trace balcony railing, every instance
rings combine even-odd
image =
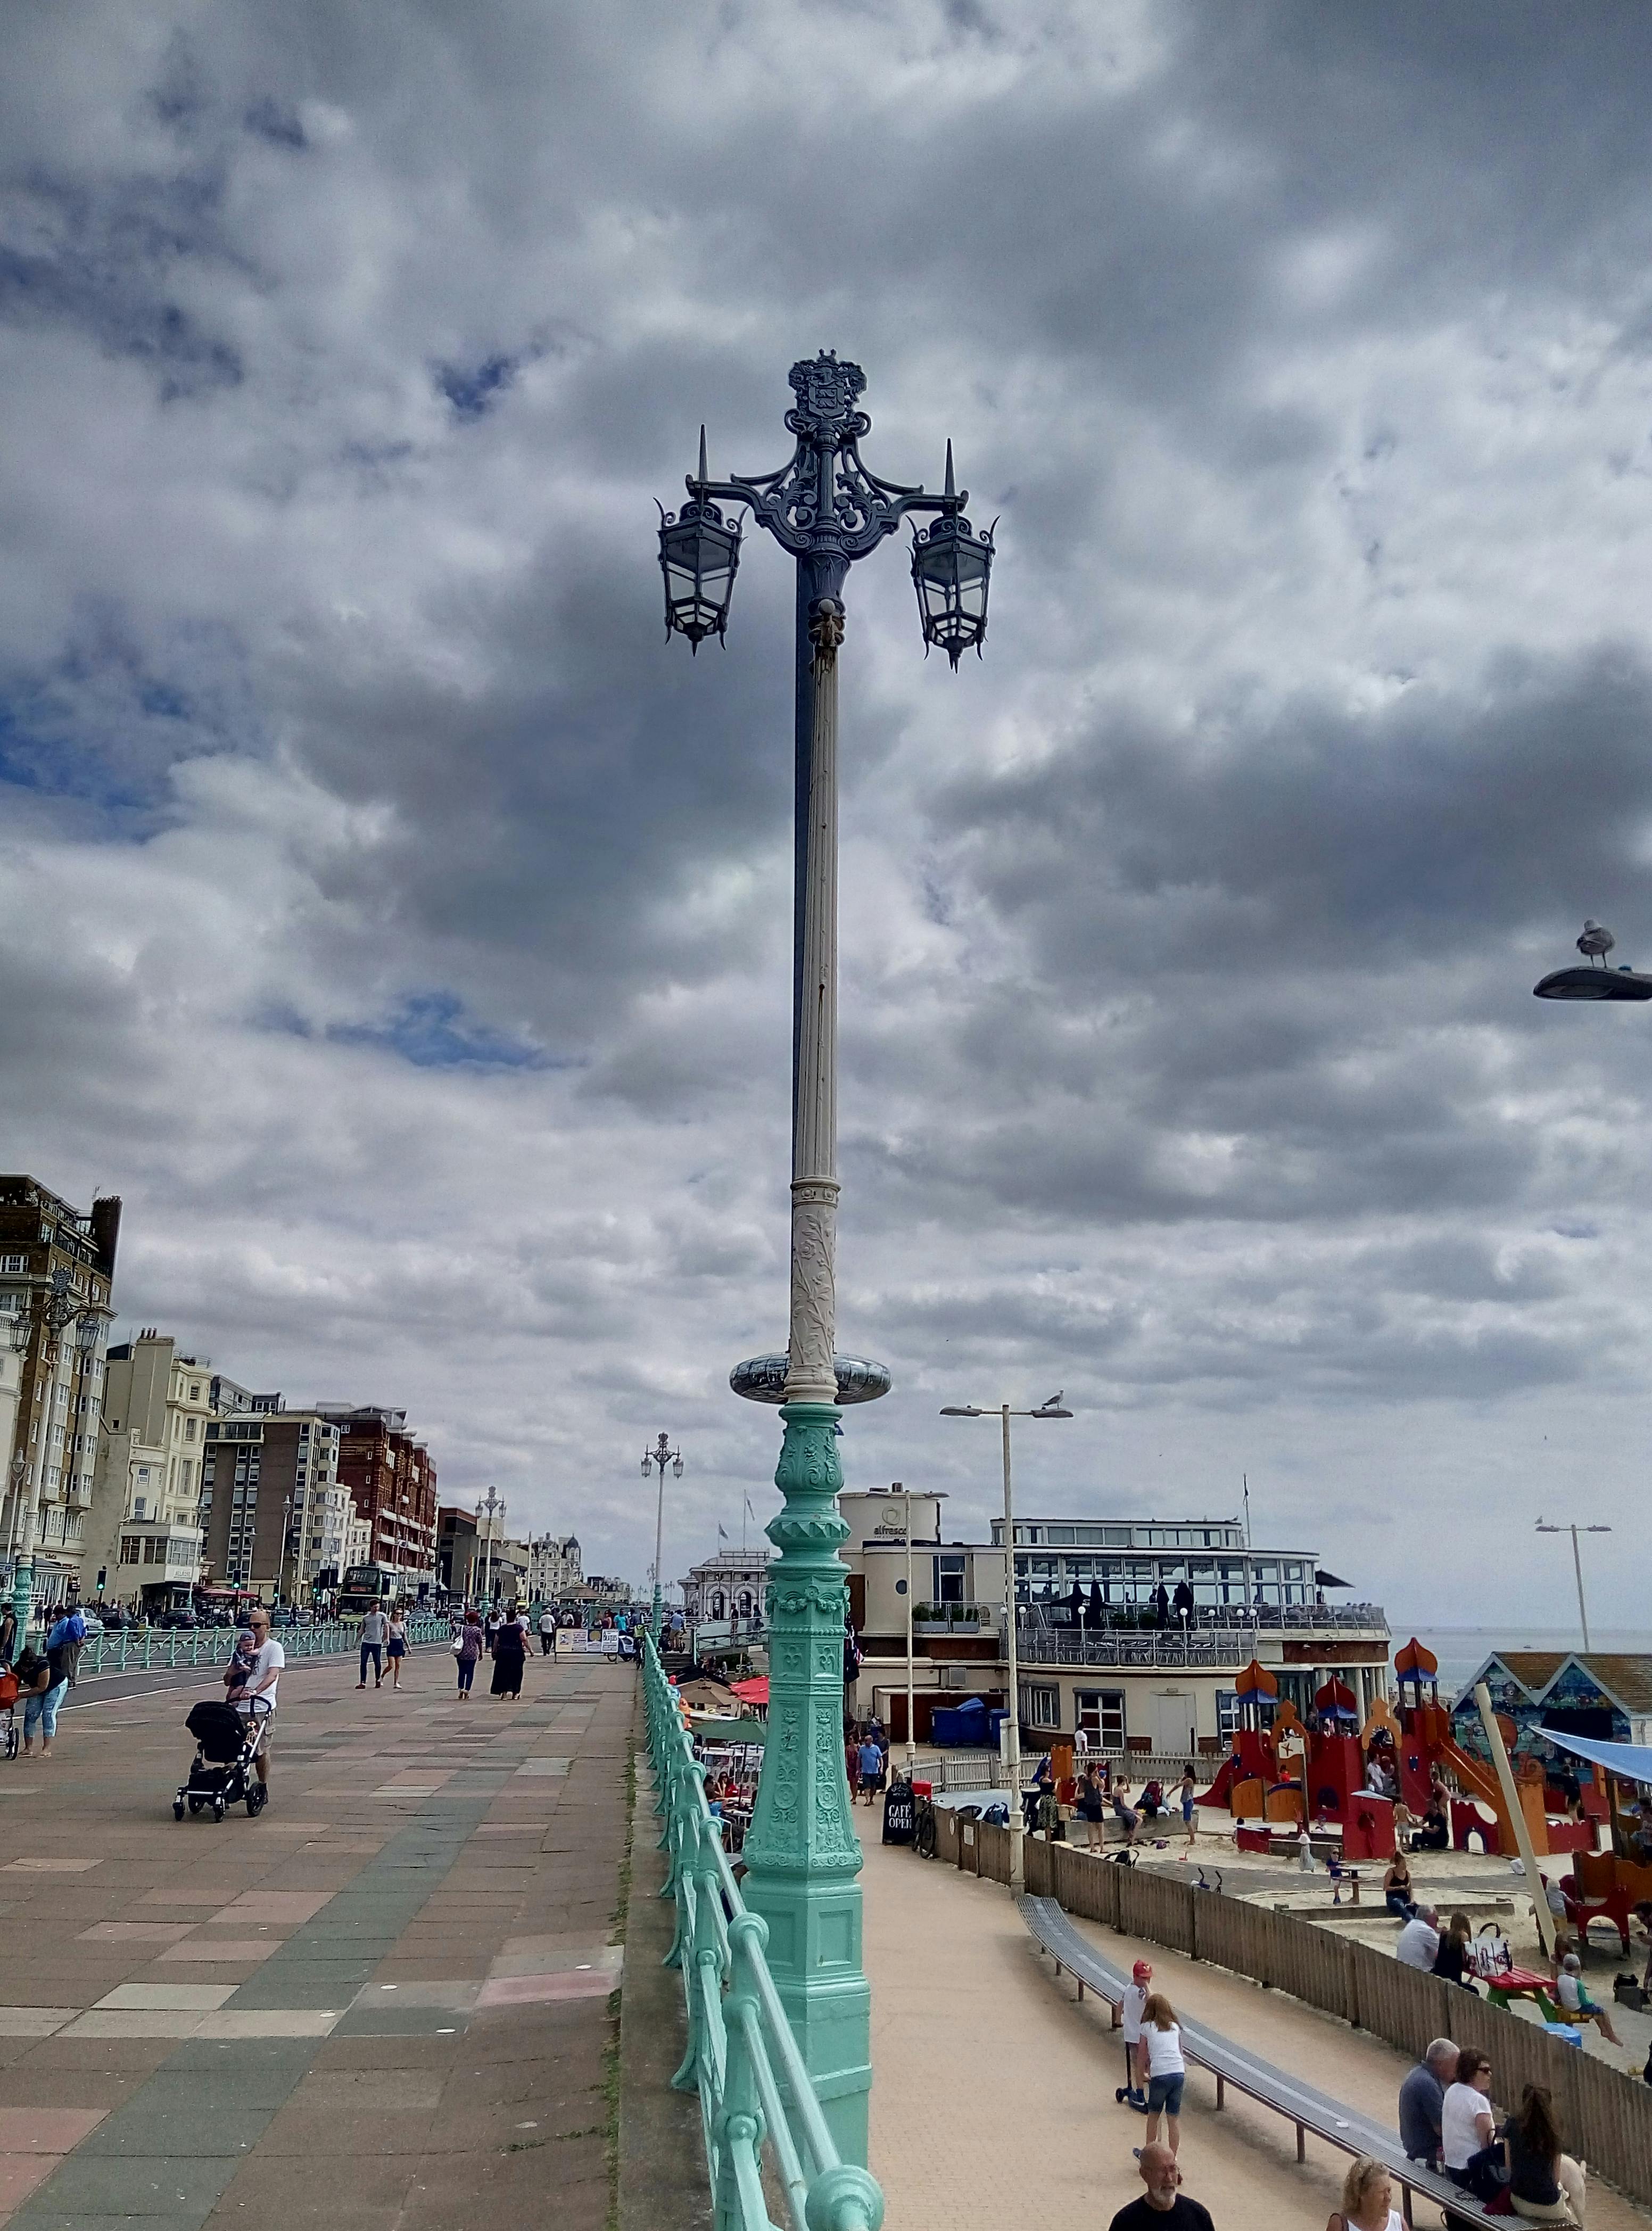
[[[1001,1614],[996,1605],[969,1603],[920,1603],[914,1607],[913,1621],[915,1633],[928,1635],[956,1633],[964,1635],[995,1633]]]
[[[884,2213],[882,2192],[868,2171],[840,2160],[766,1961],[767,1924],[747,1910],[706,1803],[701,1769],[651,1638],[644,1643],[645,1684],[657,1812],[663,1815],[669,1872],[665,1889],[676,1900],[676,1932],[667,1962],[682,1975],[688,2031],[687,2048],[672,2085],[698,2091],[716,2231],[774,2231],[764,2189],[767,2171],[783,2196],[792,2231],[878,2231]]]
[[[1312,1605],[1195,1606],[1186,1620],[1189,1629],[1242,1630],[1294,1633],[1344,1633],[1351,1630],[1388,1633],[1386,1614],[1382,1606],[1365,1602],[1338,1606]],[[1165,1632],[1181,1627],[1182,1615],[1172,1609],[1161,1623],[1151,1604],[1103,1605],[1098,1613],[1075,1611],[1066,1601],[1022,1604],[1018,1613],[1021,1629],[1034,1625],[1063,1633],[1086,1632]]]

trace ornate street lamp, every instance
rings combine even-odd
[[[988,580],[994,548],[992,529],[977,537],[960,508],[944,511],[928,529],[915,527],[911,568],[926,646],[946,650],[955,672],[963,652],[974,647],[979,656],[986,631]],[[947,445],[945,496],[956,501],[951,443]]]
[[[722,509],[703,494],[707,482],[705,428],[701,426],[698,479],[688,482],[689,497],[675,515],[661,508],[660,561],[665,585],[667,634],[682,632],[696,655],[700,643],[713,634],[724,640],[728,610],[740,553],[742,523],[726,524]]]
[[[703,436],[699,474],[686,482],[689,501],[659,528],[668,629],[697,643],[725,628],[740,540],[723,508],[745,507],[796,561],[796,775],[790,1310],[786,1355],[750,1359],[730,1375],[736,1392],[780,1404],[785,1434],[776,1478],[785,1504],[766,1529],[780,1554],[769,1574],[770,1707],[764,1762],[744,1857],[746,1904],[768,1923],[769,1966],[844,2163],[866,2163],[871,2003],[861,1963],[860,1851],[850,1816],[842,1738],[846,1576],[838,1550],[848,1533],[835,1503],[843,1479],[837,1448],[842,1404],[886,1392],[887,1370],[867,1360],[835,1355],[838,730],[838,655],[845,639],[847,572],[912,515],[932,522],[914,541],[913,572],[925,641],[945,649],[952,663],[984,636],[993,538],[973,534],[949,469],[942,495],[883,480],[865,467],[858,449],[871,422],[856,405],[866,383],[859,366],[824,352],[791,367],[793,457],[776,471],[714,482],[707,475]]]
[[[662,1431],[653,1448],[645,1452],[641,1465],[643,1477],[649,1478],[656,1466],[658,1471],[658,1492],[657,1501],[657,1526],[651,1624],[657,1647],[661,1635],[663,1614],[662,1568],[664,1480],[669,1465],[675,1478],[681,1478],[684,1468],[680,1451],[671,1449],[668,1436]]]

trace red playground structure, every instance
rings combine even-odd
[[[1486,1852],[1512,1854],[1519,1849],[1500,1782],[1492,1768],[1465,1751],[1454,1737],[1450,1711],[1438,1700],[1437,1659],[1414,1637],[1395,1654],[1399,1711],[1379,1697],[1360,1724],[1354,1692],[1333,1676],[1315,1693],[1307,1725],[1289,1699],[1280,1701],[1275,1676],[1254,1659],[1238,1677],[1239,1723],[1229,1737],[1229,1754],[1200,1804],[1227,1807],[1241,1826],[1241,1840],[1260,1844],[1283,1826],[1339,1835],[1344,1859],[1385,1859],[1396,1853],[1396,1826],[1422,1827],[1432,1812],[1442,1823],[1438,1835],[1460,1850],[1477,1833]],[[1538,1759],[1526,1756],[1514,1763],[1515,1793],[1536,1853],[1590,1849],[1594,1825],[1547,1818],[1545,1772]],[[1512,1723],[1499,1723],[1512,1754],[1515,1732]]]

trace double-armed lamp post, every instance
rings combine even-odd
[[[658,1467],[657,1521],[651,1628],[658,1646],[661,1633],[664,1611],[662,1576],[664,1484],[668,1467],[675,1478],[681,1478],[684,1467],[680,1450],[671,1448],[668,1434],[661,1432],[652,1449],[645,1451],[641,1462],[641,1472],[645,1478]]]
[[[776,1478],[784,1505],[766,1529],[779,1552],[770,1581],[770,1704],[764,1763],[744,1856],[746,1903],[768,1925],[770,1968],[845,2163],[866,2163],[870,1997],[861,1965],[860,1855],[849,1811],[842,1731],[846,1577],[838,1550],[848,1533],[835,1504],[843,1478],[836,1446],[842,1405],[886,1392],[890,1376],[881,1366],[836,1355],[838,669],[847,620],[844,593],[850,568],[913,516],[912,572],[924,640],[957,661],[984,638],[993,537],[973,530],[953,480],[949,443],[943,493],[883,481],[864,464],[858,449],[871,422],[856,405],[865,384],[860,367],[826,352],[791,367],[793,457],[770,474],[710,480],[702,430],[699,467],[676,514],[663,514],[658,539],[669,630],[698,644],[723,633],[741,548],[740,510],[746,508],[796,562],[795,844],[790,1303],[787,1355],[751,1359],[730,1374],[736,1392],[779,1404],[785,1431]]]

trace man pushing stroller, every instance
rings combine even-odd
[[[248,1616],[248,1633],[237,1639],[237,1647],[225,1670],[226,1700],[248,1719],[256,1714],[263,1723],[262,1737],[253,1762],[257,1779],[267,1789],[271,1721],[275,1711],[278,1679],[285,1663],[284,1649],[272,1635],[269,1613],[262,1606],[255,1606]]]

